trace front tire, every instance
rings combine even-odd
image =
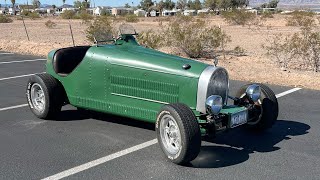
[[[197,119],[191,109],[187,106],[183,104],[178,103],[176,104],[171,104],[163,106],[163,107],[158,114],[156,124],[156,129],[158,142],[162,150],[168,159],[172,162],[178,164],[184,164],[189,162],[195,159],[198,155],[200,151],[201,143],[201,136],[200,129],[198,124]]]
[[[271,128],[277,119],[279,111],[277,98],[276,97],[273,91],[267,86],[263,84],[257,84],[260,86],[261,90],[261,96],[258,101],[259,102],[253,106],[256,108],[260,108],[256,110],[258,110],[262,113],[253,120],[247,123],[247,127],[255,131],[263,131],[267,129]],[[250,84],[243,86],[238,92],[236,96],[236,97],[241,98],[248,98],[245,96],[245,92],[247,88]]]
[[[26,93],[28,102],[30,109],[37,118],[44,119],[54,119],[61,110],[61,108],[64,102],[64,98],[63,87],[59,81],[49,74],[43,73],[45,74],[38,74],[31,76],[28,82]]]

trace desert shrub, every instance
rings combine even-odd
[[[21,13],[22,16],[28,16],[31,12],[32,11],[22,10]]]
[[[111,13],[108,13],[110,12],[105,9],[102,9],[101,14],[99,15],[104,16],[111,16]]]
[[[86,10],[84,10],[79,13],[79,17],[82,21],[83,20],[84,23],[89,23],[93,18],[93,16],[85,11]]]
[[[149,47],[155,49],[159,48],[163,42],[162,41],[161,34],[159,33],[157,33],[151,30],[146,31],[142,32],[141,32],[137,38],[138,41],[140,45],[142,45],[146,47]]]
[[[152,48],[157,48],[165,46],[168,47],[172,46],[176,47],[180,49],[187,55],[192,58],[197,58],[205,56],[211,55],[212,50],[216,50],[217,48],[221,48],[224,54],[224,48],[227,43],[231,41],[229,36],[217,26],[207,27],[205,21],[198,19],[195,22],[194,18],[184,18],[190,16],[177,16],[177,17],[164,26],[162,31],[157,32],[150,30],[143,32],[138,36],[138,40],[140,44]]]
[[[28,14],[28,17],[33,20],[41,17],[40,16],[37,12],[32,12]]]
[[[95,37],[98,39],[103,40],[101,39],[106,40],[111,39],[113,34],[113,28],[111,19],[107,16],[99,16],[101,17],[97,17],[88,27],[85,32],[86,32],[86,37],[90,42],[94,42],[95,41]]]
[[[125,16],[125,21],[128,22],[135,23],[139,22],[139,18],[135,15],[133,14],[129,14]]]
[[[22,20],[22,17],[20,16],[16,16],[16,20]]]
[[[269,11],[265,11],[267,12],[264,12],[261,14],[261,18],[274,18],[273,13]]]
[[[198,14],[198,17],[201,18],[206,18],[207,16],[207,14],[205,13],[202,13]]]
[[[49,20],[45,22],[45,26],[50,29],[54,28],[58,25],[56,23],[50,20]]]
[[[113,21],[116,22],[124,22],[125,21],[125,17],[123,16],[113,16]]]
[[[23,10],[21,14],[21,15],[29,18],[33,20],[41,17],[40,16],[37,12],[34,12]]]
[[[298,42],[296,42],[296,39],[291,39],[291,38],[287,36],[283,36],[282,34],[277,34],[273,39],[269,40],[269,44],[271,45],[267,46],[263,45],[263,48],[267,50],[267,55],[271,57],[274,62],[276,62],[279,67],[284,68],[288,68],[288,66],[297,55],[296,49],[298,48]]]
[[[230,41],[230,37],[224,32],[219,28],[214,26],[212,27],[206,27],[204,21],[198,21],[194,22],[181,20],[180,17],[174,21],[169,23],[167,26],[163,37],[167,37],[166,41],[167,45],[176,46],[182,49],[189,57],[194,58],[198,58],[204,56],[208,52],[221,46],[223,50],[225,44]]]
[[[76,13],[75,11],[71,10],[65,10],[61,15],[62,18],[65,19],[79,19],[79,17]]]
[[[269,46],[262,46],[267,50],[267,54],[273,58],[278,65],[282,68],[288,68],[303,69],[312,70],[318,73],[320,65],[320,31],[314,30],[315,26],[310,28],[307,24],[306,27],[302,27],[300,32],[295,33],[291,36],[289,35],[285,36],[281,34],[276,36],[269,42]]]
[[[240,25],[244,26],[249,24],[256,19],[256,15],[255,14],[250,12],[246,12],[245,10],[234,10],[230,11],[225,11],[221,14],[225,21],[231,24]]]
[[[245,49],[239,46],[237,46],[233,49],[233,53],[237,56],[244,56],[246,52],[245,53]]]
[[[14,21],[10,18],[4,15],[0,15],[0,23],[10,23]]]
[[[292,12],[290,17],[286,19],[287,23],[286,25],[289,26],[297,26],[307,28],[309,28],[315,25],[314,13],[312,12],[299,11],[296,11]]]
[[[182,14],[178,14],[176,19],[182,22],[190,22],[194,20],[194,17],[192,16],[186,16]]]

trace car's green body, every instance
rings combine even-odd
[[[90,47],[81,63],[67,76],[60,76],[55,72],[52,64],[52,60],[56,51],[55,49],[49,53],[46,65],[46,71],[61,82],[66,92],[69,103],[77,107],[129,117],[150,122],[155,122],[157,114],[163,105],[177,102],[185,104],[191,108],[198,118],[201,114],[196,110],[198,85],[200,75],[209,65],[204,63],[172,55],[167,54],[151,49],[143,47],[137,44],[133,38],[127,42],[118,40],[116,44],[95,46]],[[235,107],[226,106],[222,109],[221,113],[229,114],[244,109],[243,107]],[[189,64],[191,68],[186,70],[181,67],[185,64]],[[198,122],[204,122],[199,117]],[[205,133],[203,128],[201,132]]]

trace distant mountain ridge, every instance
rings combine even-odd
[[[299,5],[307,5],[316,4],[320,4],[320,0],[280,0],[279,4],[284,4]],[[271,0],[250,0],[249,3],[252,4],[260,4],[267,3]]]

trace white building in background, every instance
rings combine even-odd
[[[9,10],[6,8],[0,8],[0,14],[7,14],[5,13]]]
[[[183,15],[188,16],[196,16],[197,15],[197,11],[195,10],[184,10],[183,13]]]
[[[134,14],[137,16],[142,17],[146,15],[146,11],[145,11],[141,9],[138,9],[134,11]]]
[[[8,10],[8,14],[11,15],[15,15],[20,14],[20,9],[18,7],[14,8],[10,7]]]
[[[68,10],[69,11],[77,11],[77,9],[75,8],[62,8],[61,14],[62,13],[63,13]]]
[[[108,6],[99,6],[95,8],[94,7],[93,14],[93,15],[100,16],[103,12],[107,13],[111,15],[112,13],[112,8]]]
[[[133,14],[133,12],[134,12],[132,8],[125,8],[119,7],[121,8],[112,8],[112,15],[115,16],[122,15]]]
[[[163,10],[162,12],[162,16],[173,16],[177,15],[177,12],[179,12],[175,9],[171,10]]]
[[[200,14],[207,14],[211,11],[208,9],[200,9],[202,10],[198,10],[197,12],[198,16]]]
[[[158,14],[157,16],[158,12],[154,10],[153,10],[151,11],[150,12],[150,17],[154,17],[158,16]]]
[[[47,9],[45,8],[36,8],[35,11],[36,12],[40,14],[44,14],[47,13]]]

